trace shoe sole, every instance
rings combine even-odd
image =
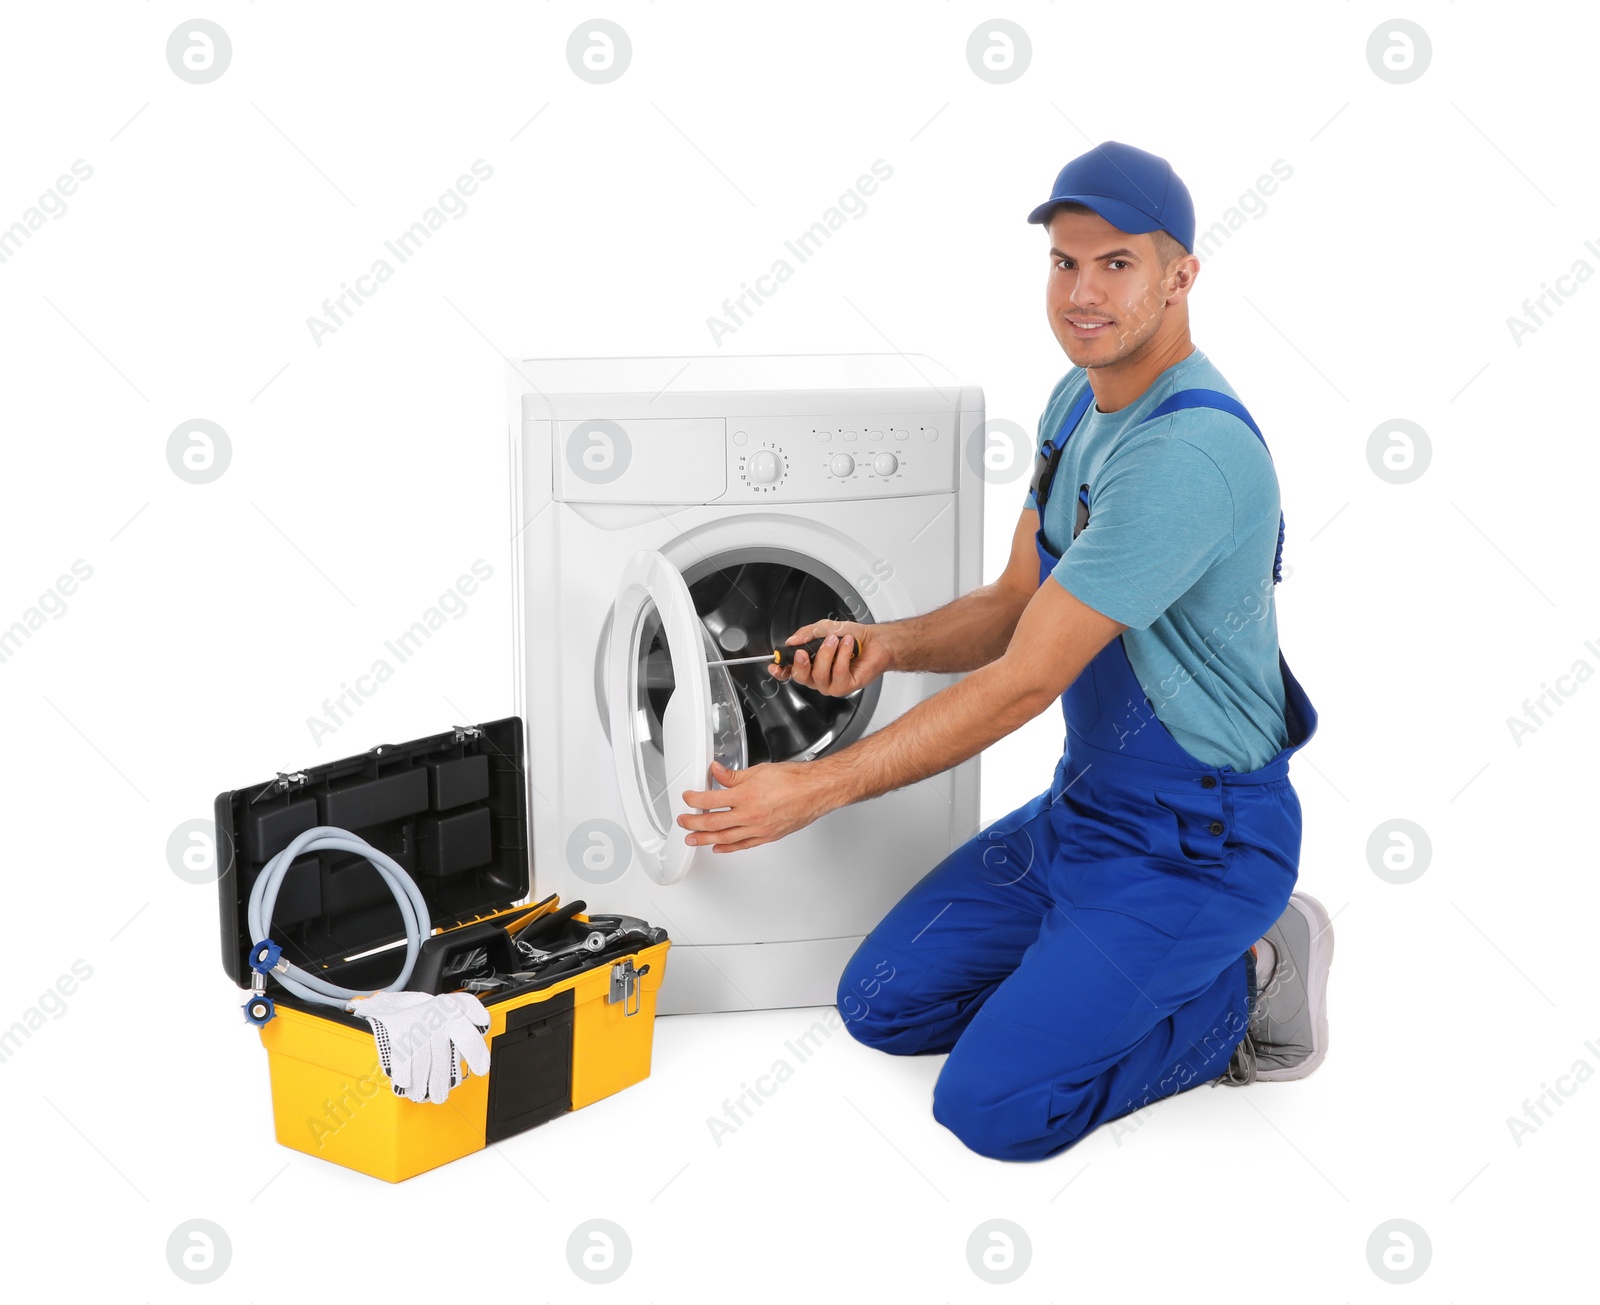
[[[1308,920],[1310,939],[1305,975],[1309,1013],[1313,1034],[1313,1049],[1305,1059],[1291,1066],[1257,1070],[1256,1081],[1287,1081],[1300,1079],[1314,1072],[1325,1058],[1328,1044],[1328,1025],[1326,1005],[1327,979],[1334,951],[1334,937],[1329,916],[1322,903],[1308,894],[1294,891],[1289,902]]]

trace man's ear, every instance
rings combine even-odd
[[[1200,269],[1199,261],[1192,253],[1174,262],[1170,275],[1173,289],[1172,294],[1184,298],[1192,290]]]

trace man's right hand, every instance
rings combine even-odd
[[[795,682],[830,696],[845,696],[864,687],[886,671],[895,668],[892,643],[885,627],[838,620],[822,620],[799,628],[786,641],[787,645],[803,644],[820,637],[826,640],[813,661],[805,651],[796,652],[793,667],[768,666],[768,673],[779,680]],[[853,659],[848,654],[848,648],[857,643],[862,650]]]

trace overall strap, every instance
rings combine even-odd
[[[1220,410],[1234,416],[1247,425],[1267,449],[1264,436],[1244,406],[1231,396],[1211,389],[1193,388],[1177,392],[1157,406],[1145,420],[1152,420],[1179,410],[1204,407]],[[1285,519],[1280,509],[1280,522],[1272,575],[1274,585],[1281,583],[1282,556],[1285,532]]]
[[[1231,396],[1215,390],[1200,388],[1193,388],[1176,392],[1154,409],[1145,420],[1149,421],[1179,410],[1198,408],[1214,408],[1228,413],[1243,421],[1266,447],[1266,442],[1262,433],[1244,406]]]
[[[1093,389],[1087,386],[1064,420],[1057,434],[1061,439],[1058,445],[1053,436],[1042,443],[1036,461],[1030,485],[1042,521],[1049,490],[1066,444],[1093,400]],[[1265,437],[1244,406],[1236,399],[1219,391],[1202,388],[1192,388],[1176,392],[1155,408],[1140,424],[1180,410],[1195,408],[1213,408],[1234,416],[1247,425],[1266,448]],[[1280,523],[1273,569],[1273,584],[1281,583],[1282,556],[1285,532],[1285,519],[1280,510]]]
[[[1067,414],[1054,436],[1047,437],[1040,446],[1030,481],[1030,491],[1035,499],[1037,512],[1042,522],[1049,491],[1064,448],[1094,398],[1092,388],[1087,386]],[[1058,436],[1061,443],[1055,443]]]

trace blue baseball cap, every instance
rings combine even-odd
[[[1029,213],[1028,222],[1046,224],[1057,205],[1069,201],[1086,205],[1117,229],[1132,234],[1164,229],[1192,254],[1196,226],[1193,203],[1188,189],[1166,160],[1139,148],[1108,140],[1069,162],[1059,173],[1049,199]]]

